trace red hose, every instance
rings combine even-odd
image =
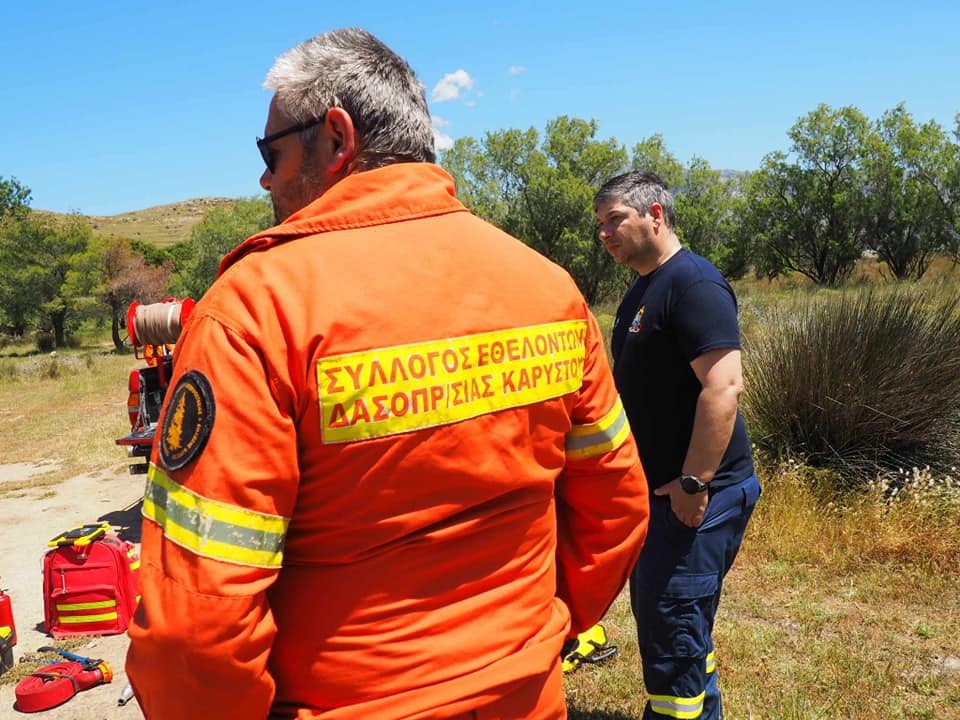
[[[85,669],[81,662],[68,661],[48,665],[20,681],[15,689],[16,709],[22,712],[35,712],[52,708],[65,702],[81,691],[112,680],[112,671],[107,663],[102,662],[93,669]]]

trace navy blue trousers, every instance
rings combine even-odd
[[[643,720],[662,720],[666,718],[696,718],[704,720],[717,720],[723,716],[718,686],[712,632],[724,577],[732,566],[743,539],[746,526],[762,490],[755,475],[737,484],[708,491],[710,496],[703,522],[699,528],[686,527],[673,514],[668,496],[650,496],[651,512],[647,539],[630,579],[631,604],[637,625],[644,680],[649,697]]]

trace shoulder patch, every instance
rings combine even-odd
[[[171,393],[161,430],[159,442],[159,457],[164,467],[170,470],[179,470],[198,456],[205,446],[211,432],[215,415],[215,404],[212,388],[205,375],[198,371],[189,371],[181,377]]]

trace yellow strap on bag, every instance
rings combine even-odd
[[[87,525],[72,529],[52,539],[48,543],[48,547],[56,547],[75,546],[81,548],[103,537],[113,529],[109,523],[100,523]]]
[[[610,658],[617,654],[619,648],[608,644],[605,627],[599,623],[576,637],[577,642],[575,647],[562,658],[562,671],[565,673],[574,671],[582,663],[597,663]]]

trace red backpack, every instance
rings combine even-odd
[[[117,634],[125,632],[139,600],[139,556],[133,543],[121,539],[110,532],[111,528],[108,524],[83,526],[67,532],[47,543],[53,548],[45,555],[43,564],[45,621],[47,632],[55,638],[72,636]]]

